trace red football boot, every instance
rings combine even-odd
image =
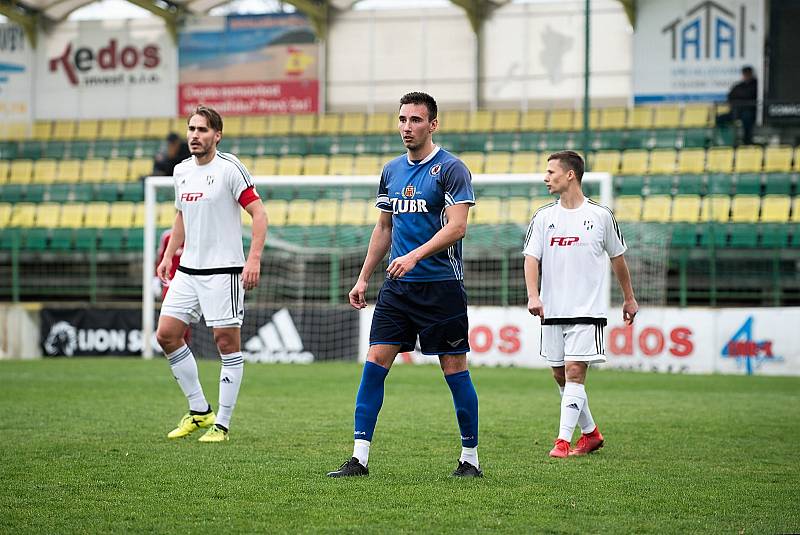
[[[566,458],[570,453],[570,443],[565,440],[561,439],[556,439],[554,445],[553,449],[549,453],[549,457],[560,458]]]
[[[582,434],[577,443],[574,449],[570,450],[569,455],[573,456],[586,455],[603,447],[604,443],[604,439],[598,428],[596,426],[593,431],[587,434]]]

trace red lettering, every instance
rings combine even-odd
[[[520,329],[515,326],[505,326],[500,329],[499,333],[499,337],[501,341],[498,348],[501,353],[510,354],[518,352],[521,346],[521,342],[519,338]]]
[[[62,55],[49,59],[49,72],[55,72],[61,65],[71,85],[78,85],[79,82],[76,71],[83,72],[91,71],[95,66],[103,70],[112,70],[121,66],[127,69],[134,69],[141,63],[144,68],[151,69],[157,67],[160,63],[159,47],[154,44],[145,45],[141,50],[134,45],[128,45],[118,52],[118,40],[110,39],[107,46],[99,48],[96,52],[86,47],[77,48],[73,54],[72,44],[68,43]]]
[[[125,68],[129,69],[133,69],[137,65],[139,58],[139,53],[133,46],[128,46],[123,48],[120,55],[120,59],[121,63]]]
[[[664,337],[661,331],[654,327],[648,327],[643,329],[638,337],[639,347],[643,354],[647,356],[655,356],[662,352],[664,348]],[[649,343],[649,337],[655,337],[655,345],[651,347]]]
[[[486,326],[477,326],[470,331],[469,340],[472,351],[479,353],[485,353],[491,349],[493,342],[493,335],[491,329]]]
[[[674,345],[670,348],[670,352],[673,356],[680,357],[688,357],[693,350],[693,344],[690,338],[691,338],[692,333],[690,329],[686,327],[677,327],[670,332],[670,339]]]
[[[183,201],[192,202],[197,200],[204,196],[202,192],[187,192],[181,194],[181,200]]]
[[[107,70],[116,68],[117,62],[116,56],[117,52],[117,43],[116,39],[111,39],[108,46],[100,49],[97,56],[98,66],[102,69]]]
[[[621,355],[633,355],[633,325],[622,327],[616,327],[611,330],[609,336],[609,348],[611,353]],[[621,343],[618,341],[621,337]]]
[[[159,47],[155,45],[147,45],[143,50],[143,54],[144,58],[143,63],[144,67],[149,68],[154,68],[158,66],[160,62],[159,51]]]
[[[49,60],[49,70],[54,73],[58,68],[59,63],[61,64],[71,85],[78,85],[78,80],[72,65],[68,60],[68,58],[72,50],[71,43],[68,43],[62,55]]]
[[[760,349],[764,352],[764,356],[768,357],[772,357],[774,356],[772,350],[772,341],[765,341],[760,344]]]

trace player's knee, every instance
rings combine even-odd
[[[566,365],[565,370],[566,381],[572,382],[583,383],[585,379],[586,371],[587,367],[585,363],[579,362],[571,362]]]
[[[156,333],[156,338],[159,345],[164,351],[166,353],[170,353],[176,350],[184,343],[180,333],[174,333],[167,329],[161,326],[160,325]]]
[[[215,343],[221,355],[231,354],[239,351],[239,342],[236,336],[231,333],[225,332],[216,332],[214,336]]]
[[[555,380],[560,386],[564,386],[566,381],[565,372],[565,367],[561,366],[562,367],[555,367],[551,368],[553,376]]]

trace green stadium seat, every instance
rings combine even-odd
[[[129,183],[115,184],[109,184],[108,186],[112,186],[117,189],[113,190],[109,187],[109,192],[114,191],[119,191],[118,197],[120,201],[131,202],[140,202],[144,200],[144,189],[141,183],[135,182],[127,182]],[[118,199],[100,198],[99,196],[94,200],[110,202],[113,202]],[[158,193],[164,190],[164,188],[157,189],[157,200],[160,200]],[[174,196],[174,193],[170,192],[170,197]],[[97,187],[102,187],[107,185],[99,186]]]
[[[45,228],[28,228],[24,234],[24,239],[23,248],[35,251],[45,251],[48,247],[50,229]]]
[[[10,160],[14,159],[18,157],[18,142],[0,142],[0,159],[5,160]],[[3,181],[1,178],[5,178],[0,176],[0,185]]]
[[[785,173],[767,173],[765,176],[765,194],[769,195],[773,194],[790,195],[792,188],[792,175]]]
[[[126,232],[126,229],[120,228],[105,228],[99,234],[98,248],[101,250],[115,252],[122,251]]]
[[[238,138],[238,146],[235,153],[249,156],[257,156],[261,150],[261,139],[249,137],[251,138]]]
[[[309,147],[307,142],[307,138],[298,136],[293,136],[286,138],[286,144],[284,148],[285,154],[298,155],[304,155],[310,152]]]
[[[788,246],[790,239],[789,226],[784,224],[760,224],[760,246],[766,248],[782,249]]]
[[[125,248],[130,251],[142,251],[144,247],[144,232],[142,228],[132,228],[127,231],[126,239]]]
[[[614,180],[618,196],[622,196],[643,195],[645,181],[644,176],[638,175],[623,176],[615,175]]]
[[[46,201],[47,193],[48,186],[41,184],[29,184],[24,186],[24,193],[26,202],[32,202],[36,203]]]
[[[62,141],[50,141],[46,142],[44,146],[43,157],[47,159],[64,159],[66,156],[66,142]]]
[[[539,151],[542,145],[545,134],[538,132],[521,132],[518,138],[518,150],[523,151]]]
[[[700,234],[700,247],[707,247],[723,248],[728,245],[729,225],[725,223],[709,223],[699,226]]]
[[[672,226],[671,237],[671,246],[677,248],[686,248],[690,249],[695,247],[697,243],[698,230],[696,225],[692,224],[676,224]]]
[[[609,131],[596,131],[591,143],[591,145],[594,150],[617,150],[625,148],[625,142],[626,132],[621,130],[613,130]]]
[[[712,132],[707,129],[688,129],[683,131],[682,136],[682,148],[704,148],[709,146],[712,136]]]
[[[684,194],[703,195],[706,191],[706,187],[703,175],[695,174],[682,174],[677,176],[676,185],[677,194]]]
[[[75,141],[68,143],[65,148],[68,153],[70,158],[75,159],[80,159],[82,160],[88,158],[90,153],[92,149],[92,144],[87,141]]]
[[[649,148],[652,144],[653,135],[651,131],[647,130],[628,130],[623,136],[623,143],[622,147],[610,147],[613,148],[636,149],[644,149]]]
[[[93,191],[92,195],[92,199],[97,201],[114,202],[119,199],[119,192],[120,184],[112,182],[108,183],[99,183],[92,186]],[[122,187],[130,186],[134,187],[138,190],[143,190],[141,184],[137,183],[130,183],[128,184],[123,184]]]
[[[275,156],[283,154],[287,146],[288,141],[286,137],[270,136],[272,137],[266,137],[261,140],[261,146],[262,154]]]
[[[9,250],[21,248],[23,241],[23,236],[21,230],[14,228],[0,228],[0,250]]]
[[[707,189],[707,193],[711,195],[731,195],[735,193],[733,175],[726,173],[717,173],[708,175]]]
[[[729,226],[730,236],[728,244],[731,248],[754,248],[758,246],[759,233],[759,229],[758,225],[752,224],[734,224]]]
[[[364,151],[364,147],[360,137],[349,135],[339,137],[337,143],[335,144],[336,152],[340,154],[344,154],[353,155],[358,154]]]
[[[571,132],[557,132],[547,132],[546,134],[542,134],[542,143],[547,150],[551,151],[555,151],[574,148]]]
[[[673,149],[683,145],[683,136],[679,130],[668,128],[666,129],[658,129],[654,130],[652,139],[649,145],[651,148],[660,149]]]
[[[26,191],[29,185],[19,184],[8,184],[0,186],[0,202],[11,203],[17,203],[25,199]]]
[[[795,248],[800,248],[800,224],[796,224],[791,226],[790,235],[791,235],[790,242],[790,247]]]
[[[462,136],[461,152],[485,152],[490,138],[488,134],[484,133],[469,133]]]
[[[652,195],[671,195],[673,192],[675,175],[667,174],[659,174],[657,175],[651,175],[647,182],[647,191]]]
[[[96,250],[98,245],[98,230],[94,228],[82,228],[80,229],[76,229],[74,235],[74,243],[75,249],[82,251],[89,251]]]
[[[117,157],[129,159],[137,157],[137,151],[139,143],[138,140],[125,139],[118,142],[116,147]]]
[[[70,201],[74,199],[73,190],[73,184],[51,184],[46,186],[45,187],[45,196],[47,201],[52,202],[59,202],[61,203]]]
[[[744,174],[739,174],[736,178],[735,189],[736,195],[744,194],[751,195],[760,195],[762,191],[762,179],[761,174],[751,173]]]
[[[496,132],[491,137],[489,142],[491,145],[491,151],[508,152],[513,152],[519,149],[518,135],[514,132]]]

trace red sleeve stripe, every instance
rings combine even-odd
[[[240,196],[238,201],[240,205],[244,208],[252,202],[260,198],[253,185],[243,191]]]

